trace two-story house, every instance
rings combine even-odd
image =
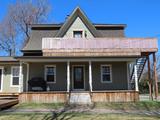
[[[78,6],[62,24],[37,24],[31,25],[31,33],[29,41],[22,50],[23,56],[13,57],[0,57],[0,89],[2,93],[19,93],[19,98],[20,102],[60,102],[81,103],[104,102],[131,101],[137,101],[139,97],[138,83],[149,55],[153,54],[154,58],[158,49],[157,44],[157,38],[127,38],[125,35],[126,24],[93,24],[86,16]],[[154,61],[154,65],[156,65],[156,61]],[[155,75],[156,77],[156,70]]]

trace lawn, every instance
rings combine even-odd
[[[55,109],[62,108],[66,105],[63,103],[20,103],[22,104],[18,104],[12,107],[12,108],[21,109]]]
[[[80,119],[87,120],[107,120],[105,119],[112,120],[155,120],[160,120],[160,115],[156,114],[152,115],[146,114],[138,114],[140,115],[134,114],[129,114],[125,113],[121,114],[116,114],[118,113],[112,114],[106,113],[96,112],[96,114],[91,112],[81,112],[63,113],[65,112],[55,114],[51,112],[40,113],[38,112],[7,112],[4,111],[0,112],[0,120],[82,120]],[[133,102],[127,103],[96,103],[89,108],[92,109],[99,109],[118,110],[135,110],[133,111],[140,110],[151,111],[153,110],[160,111],[160,102],[150,101],[146,101],[142,102],[138,102],[132,103]],[[27,109],[33,110],[36,109],[57,109],[67,107],[69,107],[64,104],[60,103],[41,103],[37,104],[33,103],[22,103],[24,104],[19,104],[11,108],[16,109],[22,109],[20,110]]]
[[[78,113],[69,113],[58,115],[57,117],[53,117],[53,115],[51,113],[47,114],[33,114],[35,113],[31,114],[24,114],[20,113],[22,114],[5,114],[1,115],[0,113],[0,120],[108,120],[106,119],[111,120],[159,120],[160,118],[160,117],[152,116],[133,115],[114,114],[94,114]]]
[[[143,101],[139,102],[134,102],[118,103],[96,103],[94,104],[94,108],[102,108],[116,110],[146,110],[150,111],[155,110],[160,110],[160,102],[152,101]]]
[[[90,106],[91,109],[97,108],[99,109],[103,108],[102,109],[122,110],[146,110],[150,111],[155,110],[160,110],[160,102],[152,101],[142,101],[140,102],[134,102],[118,103],[96,103]],[[21,104],[16,105],[12,108],[21,109],[56,109],[65,107],[68,106],[62,103],[23,103]]]

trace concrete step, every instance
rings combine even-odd
[[[92,103],[91,100],[90,93],[88,92],[72,92],[74,93],[70,93],[70,98],[69,103],[72,104],[91,104]]]

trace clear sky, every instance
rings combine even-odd
[[[70,14],[76,6],[80,6],[80,7],[86,14],[90,20],[94,23],[118,23],[127,24],[126,32],[126,36],[129,37],[158,37],[160,40],[160,0],[49,0],[50,3],[52,7],[51,10],[48,20],[49,23],[56,23],[63,22],[65,19],[66,15]],[[0,0],[0,20],[3,18],[6,13],[8,5],[11,3],[15,2],[15,0]]]

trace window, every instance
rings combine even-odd
[[[82,38],[82,31],[73,31],[73,37],[76,38]]]
[[[101,82],[104,83],[111,83],[112,81],[112,76],[111,65],[102,65],[101,68]]]
[[[16,86],[19,85],[19,67],[18,66],[16,67],[12,67],[12,71],[11,69],[12,73],[12,86]]]
[[[56,67],[54,66],[46,66],[45,69],[45,78],[47,82],[50,82],[55,83],[56,81]]]

